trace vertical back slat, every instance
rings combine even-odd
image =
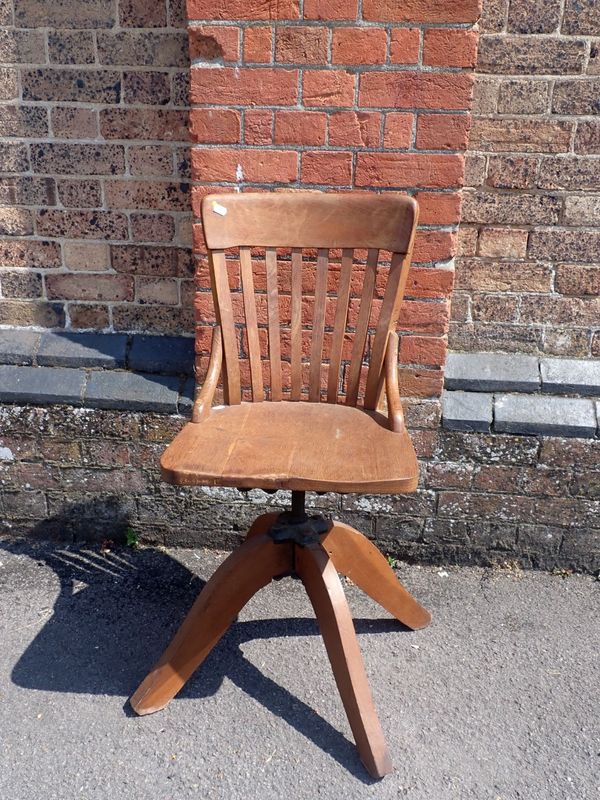
[[[383,369],[389,332],[395,326],[403,296],[411,257],[410,252],[406,254],[394,253],[392,259],[381,311],[373,343],[365,393],[364,408],[369,409],[376,409],[378,402],[383,380]]]
[[[309,401],[314,402],[320,401],[320,386],[326,305],[327,295],[328,249],[319,248],[317,256],[314,311],[313,316],[310,371],[309,380]]]
[[[328,378],[327,402],[336,404],[338,395],[340,366],[347,318],[353,260],[353,249],[343,249],[342,254],[342,260],[332,340]]]
[[[247,338],[250,364],[252,395],[254,401],[263,401],[264,393],[262,375],[261,358],[256,306],[254,291],[254,283],[252,270],[251,251],[249,247],[240,247],[240,265]]]
[[[358,396],[362,363],[368,331],[374,291],[379,251],[375,249],[369,249],[362,291],[360,306],[348,375],[346,403],[350,405],[356,405]]]
[[[301,362],[302,346],[302,250],[294,247],[292,251],[291,274],[291,401],[300,401],[302,382],[302,366]]]
[[[240,404],[241,400],[239,360],[239,353],[232,306],[231,296],[227,274],[225,255],[223,250],[211,250],[210,255],[210,267],[212,274],[212,284],[215,291],[218,320],[221,326],[224,358],[225,362],[224,381],[225,400],[229,404]]]
[[[267,296],[269,357],[271,378],[271,401],[280,401],[282,397],[281,357],[280,336],[279,299],[277,279],[277,254],[275,248],[267,247],[265,252],[266,262],[266,274]]]

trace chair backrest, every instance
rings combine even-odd
[[[417,203],[410,197],[394,194],[283,192],[208,195],[202,202],[202,215],[217,321],[221,326],[224,358],[223,386],[226,403],[237,404],[245,397],[244,384],[248,384],[253,401],[281,399],[338,402],[356,405],[361,398],[366,409],[375,409],[381,392],[385,353],[389,332],[395,328],[407,277],[417,218]],[[240,372],[240,356],[247,357],[249,380]]]

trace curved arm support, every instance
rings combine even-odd
[[[398,378],[398,352],[399,340],[398,335],[394,332],[390,332],[388,338],[385,360],[385,382],[388,412],[388,422],[391,430],[400,433],[405,431],[405,426],[403,409],[400,398]]]
[[[215,326],[213,333],[210,360],[206,376],[201,389],[196,394],[193,407],[192,416],[192,422],[196,423],[201,422],[211,408],[216,388],[221,372],[223,358],[222,335],[220,326]]]

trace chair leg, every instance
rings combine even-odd
[[[319,544],[303,548],[295,547],[295,560],[296,570],[303,582],[314,609],[330,660],[334,675],[356,743],[361,760],[370,774],[376,778],[381,778],[393,770],[387,747],[376,711],[355,632],[351,614],[335,566],[323,548]]]
[[[368,595],[406,626],[414,630],[426,627],[431,622],[431,616],[401,584],[385,558],[375,546],[364,535],[345,524],[336,521],[331,530],[322,537],[321,544],[330,556],[337,570],[350,579]]]
[[[214,647],[243,607],[257,591],[268,584],[272,578],[291,570],[293,565],[292,545],[275,544],[265,533],[246,541],[224,561],[204,587],[175,636],[153,669],[144,680],[130,699],[131,706],[138,715],[153,713],[164,708],[177,693]]]

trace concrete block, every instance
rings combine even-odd
[[[116,409],[134,411],[152,411],[177,414],[180,379],[175,377],[125,372],[100,371],[90,373],[84,399],[85,406],[93,408]]]
[[[2,330],[0,333],[0,364],[15,365],[29,365],[33,364],[33,359],[39,345],[41,334],[32,331],[24,330]]]
[[[71,369],[5,365],[0,367],[0,401],[14,403],[50,404],[59,403],[74,405],[81,405],[86,376],[84,371]]]
[[[194,339],[189,337],[157,336],[134,335],[128,358],[128,365],[130,369],[142,372],[155,373],[170,375],[192,375],[194,368]]]
[[[448,355],[445,372],[445,389],[483,392],[504,391],[537,392],[540,387],[538,360],[535,356],[489,353],[452,353]]]
[[[541,360],[540,365],[542,384],[542,391],[557,393],[574,393],[582,395],[600,395],[600,360],[547,358]]]
[[[596,416],[593,401],[586,399],[545,396],[496,395],[494,407],[494,431],[535,435],[542,434],[569,437],[594,437],[597,429]]]
[[[48,366],[81,367],[101,367],[107,369],[125,366],[125,360],[128,336],[123,334],[111,334],[62,332],[58,333],[49,332],[42,335],[37,357],[37,364]]]
[[[493,415],[493,396],[488,393],[456,391],[445,391],[442,398],[442,423],[444,428],[452,430],[467,431],[490,431]]]

